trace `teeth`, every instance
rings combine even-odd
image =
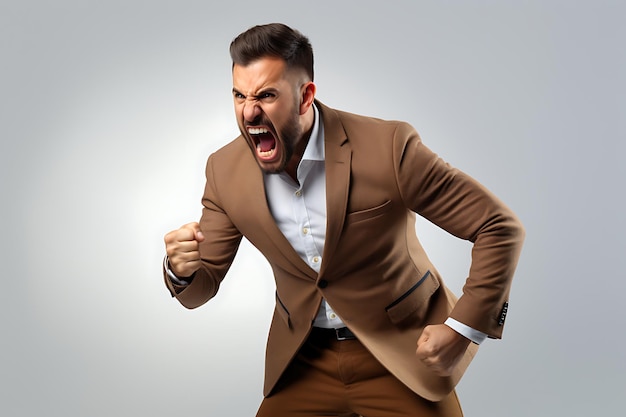
[[[256,135],[269,133],[267,132],[269,131],[265,128],[249,128],[248,131],[251,135]]]
[[[257,146],[257,152],[259,156],[266,158],[268,158],[272,156],[275,150],[274,149],[267,151],[261,151],[260,146]]]

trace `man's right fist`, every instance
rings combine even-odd
[[[203,241],[204,237],[197,222],[193,222],[187,224],[176,230],[167,233],[164,238],[168,258],[171,271],[178,277],[182,279],[190,277],[199,269],[201,265],[199,249],[199,243]]]

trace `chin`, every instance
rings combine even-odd
[[[270,163],[270,164],[262,162],[257,160],[258,163],[262,171],[266,173],[270,173],[271,174],[283,172],[285,168],[285,164],[277,163]]]

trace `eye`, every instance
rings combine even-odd
[[[266,101],[272,101],[276,99],[276,94],[268,91],[269,92],[264,92],[259,95],[258,98],[259,100]]]

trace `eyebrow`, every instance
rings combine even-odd
[[[262,94],[269,93],[278,94],[278,89],[277,89],[273,87],[269,87],[261,90],[256,94],[251,96],[255,98],[259,98]],[[234,94],[240,94],[245,97],[248,97],[237,89],[238,88],[233,87],[232,92]]]

